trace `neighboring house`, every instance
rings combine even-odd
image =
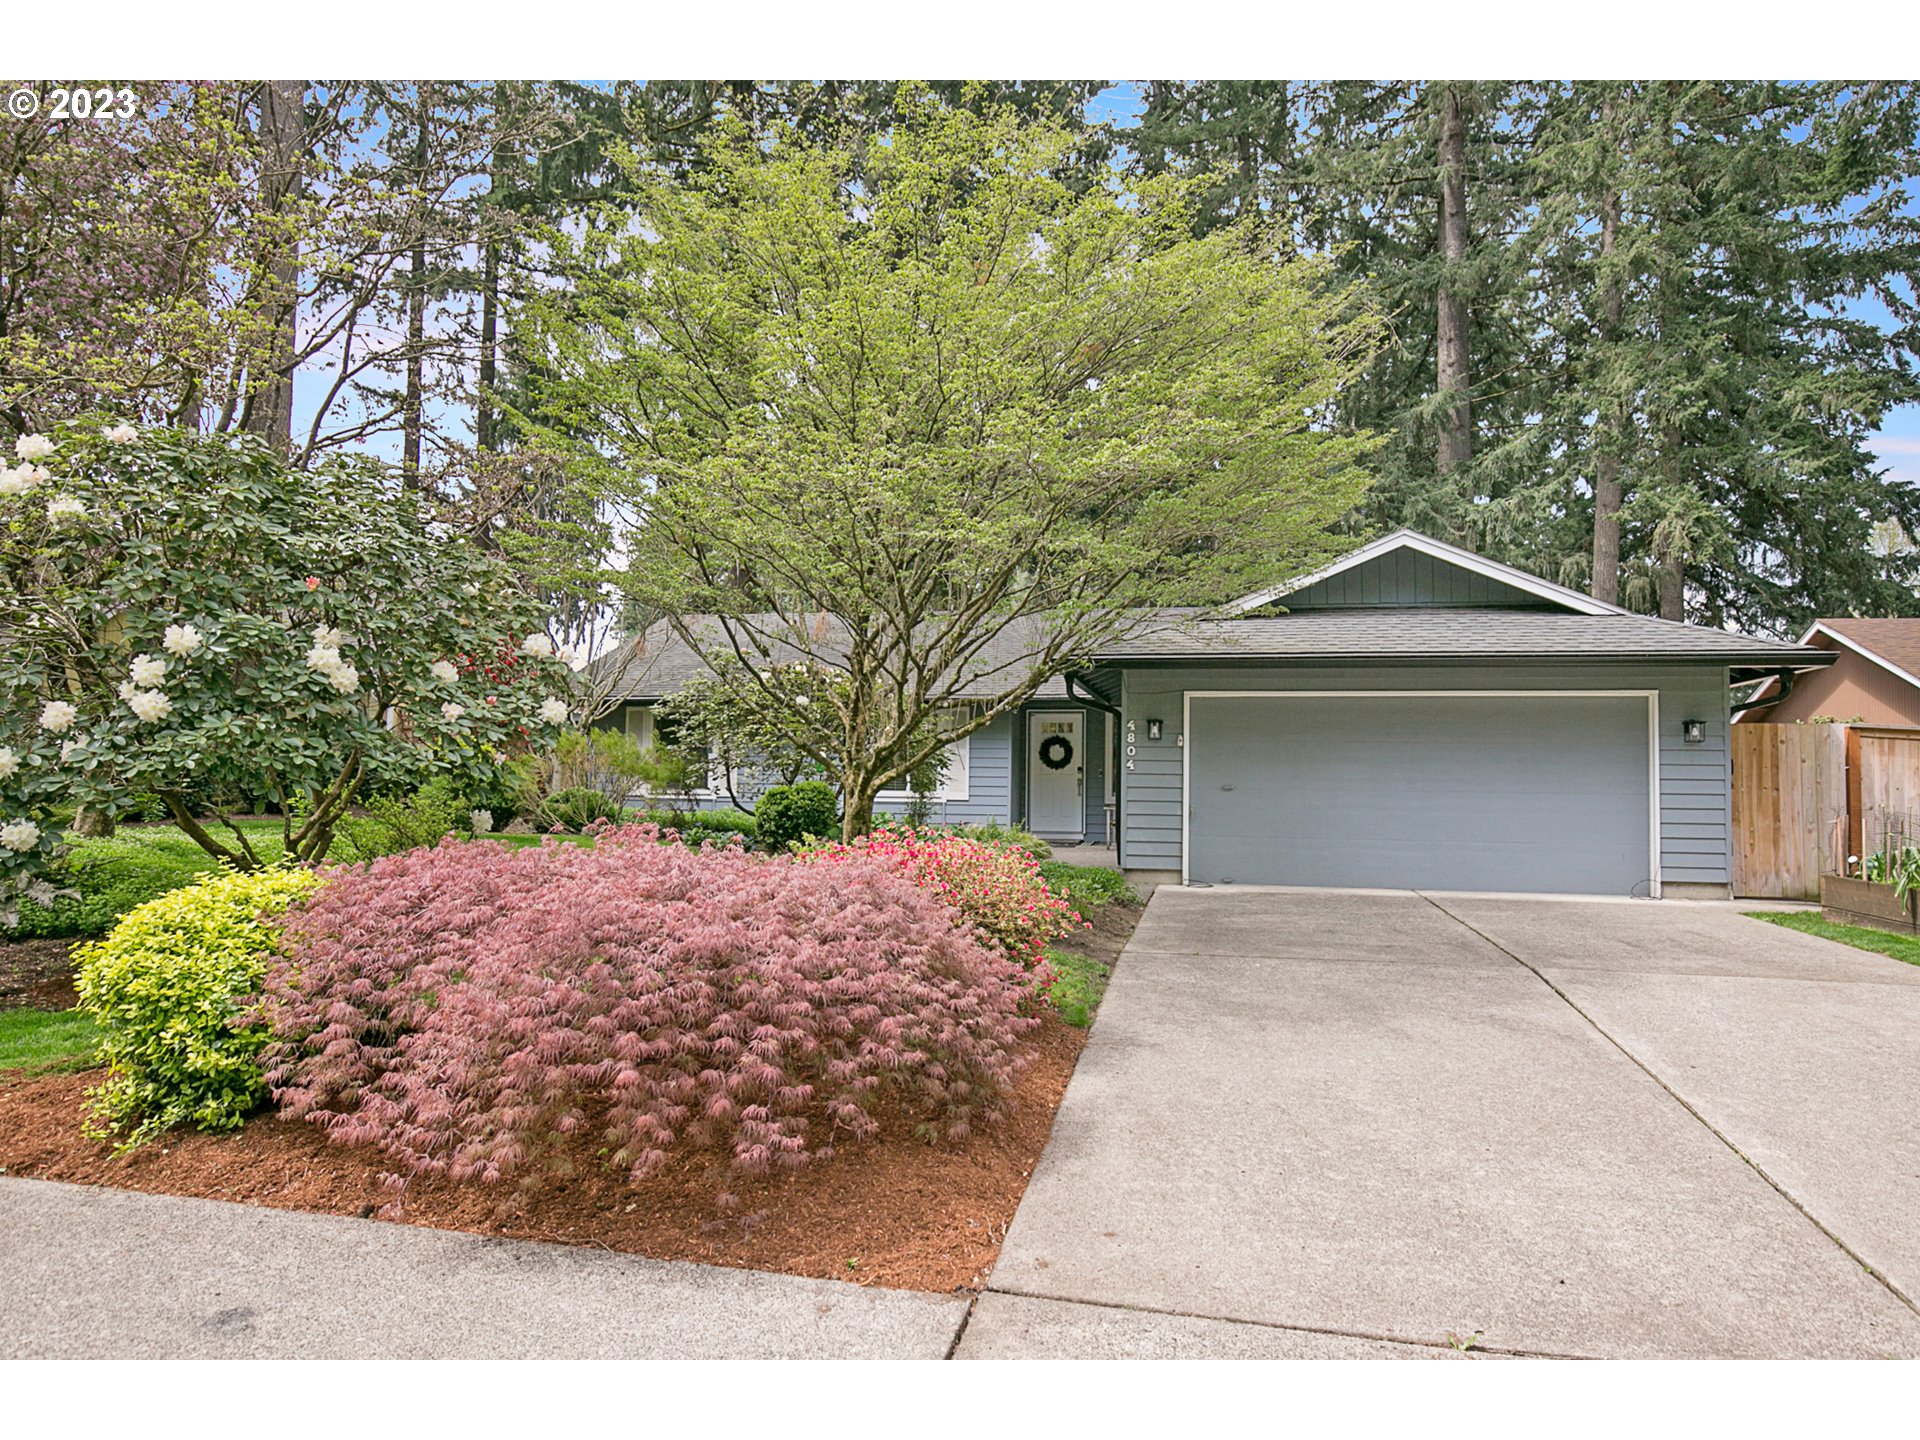
[[[1141,881],[1727,897],[1731,873],[1729,719],[1732,687],[1831,665],[1833,653],[1640,616],[1404,529],[1359,548],[1335,564],[1199,617],[1187,611],[1160,614],[1021,709],[971,736],[958,793],[936,802],[935,819],[1014,819],[1055,838],[1102,840],[1112,771],[1120,866]],[[645,740],[651,703],[684,683],[700,662],[652,640],[617,721]]]
[[[1827,668],[1795,680],[1783,696],[1779,680],[1767,681],[1752,698],[1751,705],[1739,718],[1742,722],[1793,723],[1817,718],[1887,727],[1920,727],[1920,619],[1868,619],[1836,618],[1817,620],[1801,638],[1800,644],[1835,654],[1836,660]]]

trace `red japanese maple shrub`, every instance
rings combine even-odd
[[[398,1162],[390,1186],[418,1174],[494,1180],[532,1170],[569,1133],[600,1126],[615,1161],[642,1179],[678,1145],[721,1148],[736,1171],[754,1175],[828,1156],[838,1134],[872,1135],[875,1100],[892,1090],[928,1109],[954,1139],[997,1117],[1025,1059],[1019,1041],[1038,1022],[1021,1012],[1029,982],[1020,967],[979,942],[943,902],[875,862],[826,866],[728,848],[661,845],[652,825],[603,831],[593,849],[552,842],[527,850],[450,842],[339,871],[313,902],[291,913],[259,1007],[273,1034],[264,1058],[268,1083],[283,1115],[317,1122],[338,1142],[379,1146]]]

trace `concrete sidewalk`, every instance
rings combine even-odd
[[[377,1222],[13,1178],[0,1178],[0,1358],[946,1358],[966,1317],[969,1298],[888,1290]]]

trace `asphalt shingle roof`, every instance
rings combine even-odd
[[[1920,618],[1823,618],[1817,622],[1818,626],[1845,638],[1889,665],[1911,676],[1920,676]]]
[[[673,695],[693,679],[709,672],[704,660],[664,620],[649,628],[644,634],[595,662],[597,666],[618,666],[620,672],[607,693],[621,699],[650,700]],[[1025,648],[1018,633],[1006,631],[987,642],[979,655],[974,671],[983,678],[975,691],[963,692],[960,698],[986,698],[1005,692],[1016,678]],[[1055,676],[1044,681],[1034,696],[1043,699],[1060,699],[1068,695],[1063,678]],[[716,647],[724,647],[724,637],[717,622],[704,618],[695,628]]]
[[[1161,621],[1098,652],[1099,661],[1118,663],[1165,662],[1439,659],[1696,660],[1745,665],[1816,665],[1826,663],[1815,649],[1636,615],[1584,615],[1555,610],[1378,608],[1316,611],[1252,619],[1208,620],[1185,617]]]

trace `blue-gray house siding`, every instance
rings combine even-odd
[[[1127,667],[1122,686],[1123,735],[1121,864],[1129,870],[1176,875],[1182,868],[1184,716],[1188,691],[1652,690],[1658,695],[1658,853],[1661,884],[1726,887],[1731,879],[1731,778],[1725,665],[1545,665],[1534,663],[1505,665],[1285,667],[1231,666]],[[1704,742],[1690,745],[1682,737],[1683,720],[1705,721]],[[1162,739],[1147,739],[1150,719],[1162,720]]]
[[[1103,712],[1066,701],[1037,701],[1028,711],[997,717],[969,737],[969,773],[966,799],[932,800],[927,810],[929,821],[940,824],[1007,824],[1024,822],[1026,715],[1032,712],[1077,711],[1082,717],[1086,756],[1086,839],[1091,843],[1107,843],[1105,801],[1108,761],[1104,743]],[[701,791],[693,799],[700,810],[730,809],[732,802],[724,791]],[[652,702],[629,702],[599,723],[610,728],[626,727],[628,710],[643,708]],[[882,796],[876,806],[885,813],[902,814],[909,804],[903,795]],[[635,796],[634,804],[641,804],[645,797]]]

